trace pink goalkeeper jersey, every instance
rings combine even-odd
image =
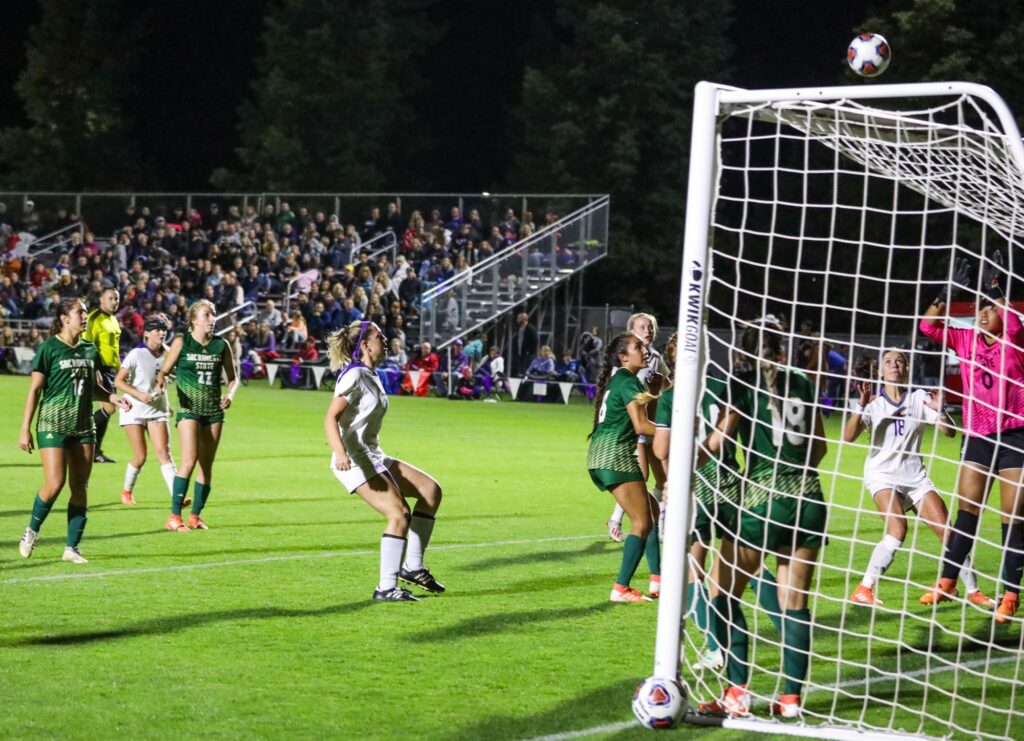
[[[1024,427],[1024,329],[1018,314],[1004,309],[1001,313],[1004,325],[1004,338],[990,345],[983,340],[984,334],[975,328],[949,328],[940,319],[934,324],[921,320],[920,331],[938,344],[944,344],[954,351],[961,360],[960,371],[965,401],[964,422],[966,433],[972,436],[986,436],[1000,431]]]

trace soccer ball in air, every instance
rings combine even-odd
[[[890,46],[884,37],[879,34],[869,33],[863,33],[854,38],[849,45],[847,58],[850,68],[860,76],[869,77],[874,77],[883,73],[891,62],[892,54]]]
[[[657,729],[665,729],[673,727],[682,716],[686,708],[686,691],[677,680],[660,677],[650,677],[637,686],[633,694],[632,701],[633,712],[640,723],[646,727]]]

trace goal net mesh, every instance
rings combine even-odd
[[[997,121],[983,102],[969,96],[949,96],[944,100],[872,102],[871,108],[854,101],[768,103],[727,107],[719,118],[707,300],[704,377],[742,385],[741,370],[756,364],[740,343],[745,329],[780,322],[787,367],[804,371],[817,386],[817,401],[805,409],[779,398],[783,433],[809,437],[815,411],[822,413],[828,452],[818,468],[828,514],[827,537],[808,589],[811,614],[810,668],[803,690],[803,725],[959,738],[1023,738],[1024,718],[1021,623],[995,624],[991,609],[968,602],[962,579],[958,598],[931,606],[918,600],[938,580],[944,547],[935,532],[913,511],[907,512],[905,542],[873,590],[884,603],[869,607],[850,602],[886,527],[862,480],[870,433],[844,444],[841,436],[860,382],[876,380],[877,361],[884,348],[904,347],[911,364],[911,388],[937,389],[958,380],[955,354],[922,336],[918,324],[925,309],[950,282],[954,257],[968,258],[974,267],[973,288],[948,305],[942,319],[952,325],[973,326],[982,265],[995,265],[997,250],[1005,262],[1003,285],[1011,301],[1024,298],[1019,275],[1024,183]],[[753,590],[745,589],[741,602],[747,625],[753,717],[768,718],[768,704],[784,690],[783,636]],[[681,675],[693,702],[720,697],[728,682],[690,603],[682,646]],[[951,440],[926,427],[920,451],[928,474],[954,520],[962,428],[958,396],[946,394],[958,432]],[[981,592],[997,599],[1003,554],[998,480],[993,482],[972,554]],[[710,538],[705,563],[689,562],[712,591],[721,540]],[[745,472],[742,440],[738,441],[742,499],[752,490]],[[695,501],[711,517],[718,505]],[[774,573],[777,559],[769,554],[764,565]],[[714,489],[718,482],[711,476],[702,483]]]

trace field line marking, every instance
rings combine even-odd
[[[315,559],[324,559],[379,555],[379,550],[369,550],[333,552],[324,552],[313,554],[275,556],[253,559],[244,559],[228,561],[199,563],[136,569],[124,569],[96,572],[90,572],[28,577],[14,577],[0,580],[0,584],[36,583],[110,577],[115,576],[159,573],[262,564],[276,562]],[[492,542],[440,545],[431,547],[431,552],[516,545],[526,545],[584,540],[596,540],[607,535],[589,535],[561,536],[546,538],[497,541]]]
[[[986,665],[991,666],[1019,661],[1019,657],[1008,656],[990,660],[982,659],[976,659],[961,663],[951,667],[944,667],[939,669],[929,668],[923,668],[904,673],[897,677],[878,677],[846,680],[834,685],[840,689],[846,689],[870,683],[887,682],[919,677],[925,675],[946,673],[960,669],[968,669]],[[614,733],[634,727],[640,727],[636,720],[630,720],[596,726],[590,728],[553,734],[531,738],[527,741],[567,741],[571,739],[583,738],[605,733]],[[819,694],[827,690],[821,689],[812,689],[807,694]]]

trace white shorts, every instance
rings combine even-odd
[[[169,418],[169,413],[150,408],[138,411],[134,408],[127,412],[120,412],[119,423],[121,427],[132,425],[146,425],[157,422],[168,422]]]
[[[364,455],[358,456],[349,456],[352,464],[348,471],[339,470],[335,465],[335,457],[332,453],[330,464],[331,471],[347,490],[350,494],[354,494],[359,487],[377,475],[384,474],[390,477],[389,469],[396,460],[386,455],[368,457]]]
[[[920,475],[912,477],[904,477],[893,475],[875,475],[865,480],[865,486],[873,497],[880,491],[891,489],[901,498],[905,513],[911,509],[917,509],[924,497],[928,492],[937,490],[926,473],[922,471]]]

